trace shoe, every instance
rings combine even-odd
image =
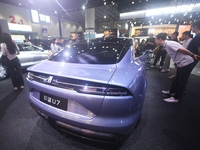
[[[172,75],[167,78],[172,79],[173,79],[177,76],[174,75]]]
[[[18,87],[14,87],[14,90],[18,90]]]
[[[162,66],[159,66],[159,69],[162,69]]]
[[[163,89],[162,93],[166,95],[173,96],[176,94],[174,93],[170,93],[169,89],[168,91],[164,91]]]
[[[170,94],[170,91],[169,90],[165,91],[163,89],[162,93],[165,94]]]
[[[165,102],[169,102],[176,103],[180,100],[173,98],[175,97],[172,97],[164,99]]]
[[[146,70],[149,70],[149,67],[146,67]]]
[[[152,65],[151,64],[150,68],[154,68],[156,66]]]
[[[24,86],[20,86],[21,89],[24,89]]]
[[[161,72],[164,73],[168,71],[166,69],[162,69]]]
[[[170,69],[162,69],[161,72],[165,73],[170,71]]]

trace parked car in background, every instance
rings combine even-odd
[[[146,90],[146,77],[145,56],[135,57],[134,52],[133,39],[108,37],[110,38],[101,38],[78,42],[70,45],[63,50],[53,55],[47,60],[28,68],[27,81],[30,92],[30,103],[37,113],[46,119],[54,120],[57,127],[61,130],[78,136],[95,140],[110,142],[116,141],[128,135],[136,126],[141,116]]]
[[[43,48],[33,45],[30,45],[22,43],[19,43],[17,44],[20,50],[20,54],[18,55],[17,55],[21,63],[22,68],[25,68],[29,66],[33,65],[42,61],[43,60],[48,58],[48,50],[44,50]],[[0,80],[4,79],[6,78],[8,74],[6,64],[2,62],[1,57],[0,59]],[[2,55],[1,51],[0,53],[0,57]]]

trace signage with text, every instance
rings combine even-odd
[[[33,24],[34,23],[39,23],[44,24],[42,23],[49,24],[50,24],[50,17],[46,15],[42,14],[39,14],[37,10],[31,10],[31,15]]]
[[[50,25],[50,17],[46,15],[40,14],[39,13],[40,23],[49,23]]]

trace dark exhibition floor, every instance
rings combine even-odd
[[[25,89],[21,91],[13,91],[11,84],[10,78],[0,81],[0,150],[89,150],[104,149],[135,150],[200,150],[200,77],[196,74],[192,74],[187,88],[187,94],[183,95],[182,100],[178,103],[167,103],[163,101],[161,90],[166,90],[170,87],[171,81],[167,77],[172,74],[173,69],[168,73],[162,73],[154,69],[147,70],[148,82],[148,87],[141,120],[139,126],[135,129],[127,140],[121,145],[116,146],[93,142],[74,137],[67,134],[62,134],[59,132],[45,120],[39,117],[29,104],[27,84],[25,85]],[[27,73],[24,73],[24,79]],[[196,69],[197,72],[200,68]]]

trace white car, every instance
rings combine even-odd
[[[26,44],[22,43],[19,43],[17,44],[20,50],[20,54],[18,55],[17,55],[21,63],[22,68],[26,68],[30,66],[38,63],[42,61],[43,60],[47,59],[49,55],[49,50],[44,50],[43,48],[33,45]],[[7,70],[6,63],[2,61],[1,57],[0,60],[0,80],[2,80],[6,78],[8,74]],[[0,52],[0,57],[2,54],[2,52]]]

